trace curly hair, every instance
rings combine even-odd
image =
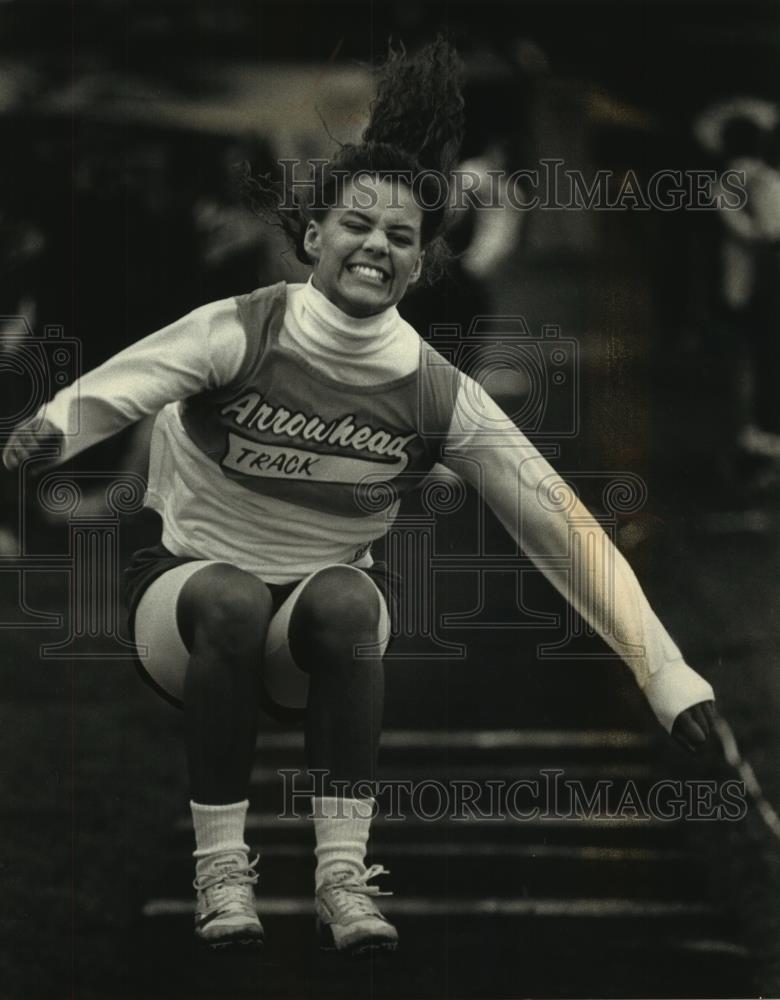
[[[438,279],[451,255],[445,237],[448,220],[449,177],[456,164],[464,129],[464,104],[461,90],[462,64],[456,51],[441,35],[411,57],[402,45],[396,50],[390,47],[387,59],[380,68],[376,97],[370,108],[370,120],[359,143],[340,144],[333,158],[314,167],[313,177],[306,187],[308,194],[286,188],[267,177],[257,178],[245,169],[245,186],[255,211],[266,220],[282,229],[301,263],[311,263],[302,243],[309,220],[323,218],[331,207],[337,204],[344,184],[357,175],[368,174],[379,179],[400,179],[415,186],[422,211],[421,244],[426,250],[421,281],[429,284]]]

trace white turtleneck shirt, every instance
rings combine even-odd
[[[249,491],[230,479],[189,439],[181,420],[180,401],[207,390],[230,385],[238,375],[247,351],[247,338],[234,297],[206,305],[126,349],[64,389],[47,406],[44,415],[65,433],[61,462],[145,416],[157,413],[150,451],[147,505],[161,513],[164,545],[176,555],[231,562],[271,583],[288,583],[331,563],[371,564],[370,543],[385,534],[397,508],[362,517],[345,517]],[[681,653],[651,609],[629,564],[551,466],[482,388],[461,372],[452,420],[442,454],[444,464],[478,490],[522,550],[589,623],[628,664],[663,725],[670,730],[676,716],[688,706],[713,698],[711,686],[685,664]],[[309,283],[289,286],[278,344],[333,380],[358,386],[381,385],[412,374],[420,363],[420,335],[393,308],[366,320],[347,316],[315,288]]]

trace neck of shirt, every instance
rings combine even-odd
[[[285,320],[285,327],[294,348],[310,363],[320,368],[335,379],[363,384],[376,384],[406,375],[416,369],[419,354],[416,335],[401,318],[396,308],[392,307],[374,316],[359,318],[349,316],[318,291],[310,281],[290,292]]]

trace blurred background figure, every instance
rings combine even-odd
[[[271,150],[267,142],[253,138],[235,141],[229,138],[218,137],[213,141],[211,151],[201,175],[201,190],[196,196],[193,206],[194,223],[197,236],[203,301],[215,301],[237,294],[236,289],[251,290],[261,285],[274,268],[271,246],[272,229],[260,225],[248,202],[242,182],[242,164],[250,165],[254,173],[264,173],[273,167]]]
[[[756,488],[772,485],[780,474],[780,262],[780,182],[777,154],[778,108],[773,103],[756,99],[735,99],[710,108],[697,119],[694,129],[701,144],[716,154],[721,170],[737,171],[744,180],[744,204],[738,207],[720,202],[720,241],[719,304],[727,332],[728,348],[732,362],[732,389],[735,402],[737,456],[734,473]]]
[[[457,327],[465,339],[476,323],[485,346],[474,355],[472,376],[486,386],[497,401],[508,408],[527,392],[527,379],[517,372],[491,365],[490,317],[496,313],[496,277],[507,268],[522,282],[520,256],[529,210],[522,208],[525,197],[521,185],[508,197],[507,178],[515,171],[528,168],[531,161],[531,124],[536,78],[548,71],[547,57],[541,48],[530,40],[518,39],[512,51],[505,53],[491,46],[479,46],[465,59],[467,82],[464,93],[466,117],[465,135],[452,194],[452,208],[448,240],[452,255],[444,278],[434,286],[416,288],[400,306],[401,313],[423,336],[431,337],[436,326]]]

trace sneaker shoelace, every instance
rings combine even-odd
[[[352,918],[364,916],[381,916],[373,903],[373,898],[380,896],[393,896],[392,892],[382,891],[378,885],[367,885],[369,881],[378,876],[391,874],[382,865],[374,864],[362,873],[355,872],[333,882],[324,884],[321,891],[327,890],[334,904],[342,916]]]
[[[257,884],[259,876],[253,867],[259,862],[259,855],[247,861],[245,865],[196,877],[193,883],[195,889],[204,894],[207,906],[222,911],[239,908],[244,909],[248,906],[254,907],[249,889]]]

